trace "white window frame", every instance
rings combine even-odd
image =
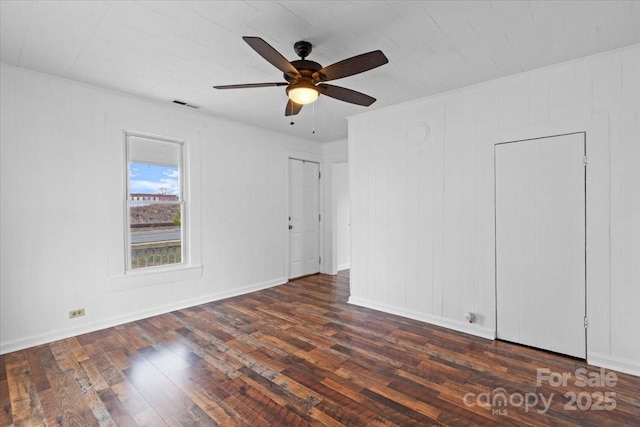
[[[186,174],[185,161],[186,142],[181,140],[154,135],[125,131],[125,169],[124,208],[124,239],[125,245],[124,249],[125,275],[151,273],[179,269],[190,266],[190,253],[186,230],[188,229],[188,213],[189,205],[186,195],[187,193],[185,184],[187,180]],[[164,204],[177,204],[180,206],[181,218],[181,262],[161,265],[135,268],[131,269],[131,234],[130,207],[133,202],[137,202],[130,198],[130,164],[131,160],[130,151],[131,137],[162,143],[176,144],[179,148],[178,164],[179,176],[179,197],[177,202],[165,201],[158,201],[155,203]],[[148,164],[161,164],[150,160]],[[136,163],[144,163],[137,160]]]

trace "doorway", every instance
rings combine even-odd
[[[586,359],[586,231],[585,202],[586,196],[585,133],[570,134],[504,143],[495,145],[495,210],[497,338]]]
[[[331,176],[332,182],[332,220],[333,264],[335,272],[350,268],[350,208],[349,193],[348,162],[332,163],[332,172]]]
[[[288,220],[289,242],[289,279],[320,272],[320,223],[319,200],[319,182],[320,176],[319,163],[311,161],[289,158],[289,209]]]

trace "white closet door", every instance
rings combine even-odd
[[[292,278],[319,272],[319,230],[319,163],[293,159],[289,159],[289,217],[290,265],[289,276]]]
[[[580,133],[496,145],[495,150],[497,333],[498,338],[582,358],[586,358],[586,335],[584,327],[586,290],[585,273],[585,172],[584,159],[585,149],[584,134]]]

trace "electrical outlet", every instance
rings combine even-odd
[[[81,309],[77,309],[69,311],[69,318],[71,319],[85,315],[85,309],[83,308],[79,308]]]

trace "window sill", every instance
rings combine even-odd
[[[202,265],[195,266],[183,266],[172,268],[171,267],[158,269],[134,271],[130,271],[126,275],[111,277],[109,282],[112,289],[117,291],[158,285],[198,279],[202,278]]]

